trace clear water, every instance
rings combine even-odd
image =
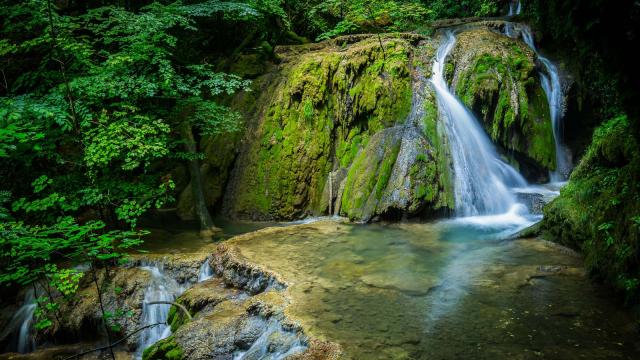
[[[606,292],[594,285],[584,274],[580,258],[549,243],[537,240],[499,241],[506,227],[497,223],[479,225],[457,220],[430,224],[356,225],[322,222],[286,229],[237,243],[244,257],[279,273],[290,285],[287,291],[292,298],[288,313],[301,320],[306,333],[340,343],[350,359],[552,359],[638,359],[639,340],[632,320]]]

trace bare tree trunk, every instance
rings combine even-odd
[[[109,327],[108,322],[105,316],[106,312],[104,306],[101,287],[98,282],[96,271],[97,273],[96,265],[92,262],[91,264],[91,268],[93,276],[93,281],[95,285],[98,297],[100,309],[102,315],[103,325],[106,332],[107,337],[108,341],[108,347],[112,360],[117,360],[113,351],[113,344]],[[107,276],[105,272],[105,278],[102,282],[106,281]]]
[[[222,230],[215,226],[206,205],[206,201],[204,195],[203,184],[199,161],[196,156],[197,154],[197,146],[193,134],[191,124],[187,121],[183,121],[180,126],[181,136],[184,142],[185,150],[190,156],[188,163],[188,168],[190,176],[192,193],[193,197],[195,214],[199,222],[202,235],[211,235]]]

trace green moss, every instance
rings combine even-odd
[[[391,173],[400,149],[400,140],[392,128],[382,133],[377,134],[367,148],[359,153],[348,172],[342,199],[341,212],[352,219],[362,219],[375,212],[376,207],[389,182]]]
[[[180,327],[189,321],[188,317],[184,313],[184,312],[180,310],[174,305],[172,305],[169,311],[168,317],[167,318],[167,322],[170,326],[173,333]],[[180,299],[178,299],[178,302],[181,303]],[[193,313],[190,315],[194,315]]]
[[[586,267],[597,277],[603,279],[625,293],[629,301],[636,302],[640,299],[640,264],[637,255],[640,251],[640,184],[638,177],[640,173],[640,144],[635,136],[626,116],[619,116],[605,123],[595,131],[592,142],[585,155],[572,174],[569,183],[561,191],[561,195],[544,209],[545,217],[542,226],[545,236],[549,239],[582,250],[585,256]]]
[[[456,92],[463,102],[483,119],[483,124],[492,140],[508,150],[518,152],[534,161],[542,169],[555,170],[555,149],[548,104],[537,76],[533,55],[523,43],[501,36],[483,31],[462,32],[460,43],[465,47],[458,52],[471,57],[471,62],[456,67],[458,81],[455,85]],[[482,40],[482,46],[478,46],[477,36]]]
[[[309,52],[297,57],[281,69],[279,80],[262,94],[265,98],[254,141],[250,145],[231,201],[231,210],[234,214],[259,218],[292,219],[320,208],[323,189],[335,158],[341,167],[348,167],[372,134],[405,119],[411,107],[411,81],[408,67],[410,46],[402,39],[385,41],[386,60],[374,38],[348,46],[342,51],[327,49]]]
[[[157,342],[143,352],[143,360],[182,360],[184,355],[182,348],[176,343],[174,338],[175,337],[171,336]]]
[[[432,148],[431,156],[424,154],[419,154],[417,158],[418,163],[422,162],[427,166],[421,174],[412,171],[412,176],[415,183],[419,184],[414,193],[414,198],[421,199],[432,202],[433,209],[454,209],[454,198],[453,185],[450,170],[450,151],[447,141],[446,133],[441,129],[435,97],[429,93],[426,97],[424,103],[425,112],[422,120],[424,133]],[[415,167],[420,164],[414,164]]]

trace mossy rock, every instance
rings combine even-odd
[[[231,168],[236,156],[236,151],[241,137],[240,133],[229,134],[210,136],[203,138],[200,145],[205,155],[200,167],[204,185],[203,189],[207,205],[213,206],[221,200],[230,174]],[[184,220],[191,220],[195,219],[193,195],[190,182],[182,191],[178,199],[177,209],[177,213],[180,218]]]
[[[432,212],[445,207],[446,203],[443,199],[443,187],[439,180],[437,159],[434,155],[434,150],[417,128],[405,125],[383,130],[372,137],[367,146],[356,158],[348,173],[341,204],[341,214],[355,220],[368,221],[377,216],[389,218],[420,216],[425,210]]]
[[[183,359],[184,350],[179,346],[176,342],[173,336],[171,336],[157,342],[153,345],[144,351],[142,359],[145,360],[179,360]]]
[[[375,37],[365,37],[360,41],[339,48],[331,43],[304,47],[307,51],[289,52],[296,55],[282,60],[282,65],[274,72],[257,81],[256,85],[260,90],[260,95],[256,97],[253,114],[248,114],[250,125],[244,140],[246,145],[238,159],[238,165],[230,182],[229,194],[225,202],[225,211],[232,216],[257,219],[293,219],[321,212],[322,196],[327,179],[335,163],[347,168],[372,135],[405,119],[411,107],[411,78],[409,68],[412,46],[403,38],[385,38],[384,53]]]
[[[640,298],[640,265],[637,254],[640,253],[640,144],[627,116],[620,116],[606,122],[595,131],[592,143],[572,174],[569,182],[561,191],[561,195],[544,208],[544,219],[541,225],[545,238],[580,250],[584,253],[586,265],[593,275],[606,281],[625,294],[630,302],[637,303]]]
[[[556,168],[555,146],[548,102],[540,82],[535,62],[535,54],[521,41],[509,38],[483,27],[459,33],[450,61],[451,82],[456,93],[461,99],[480,119],[485,129],[490,136],[505,152],[514,156],[519,168],[530,176],[545,177],[548,171]]]

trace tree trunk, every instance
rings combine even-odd
[[[188,162],[188,167],[193,198],[195,214],[199,222],[202,235],[211,235],[222,230],[215,226],[207,208],[203,188],[203,184],[199,162],[197,158],[197,146],[193,134],[191,124],[187,121],[183,121],[181,125],[181,136],[184,142],[185,150],[191,158]]]

